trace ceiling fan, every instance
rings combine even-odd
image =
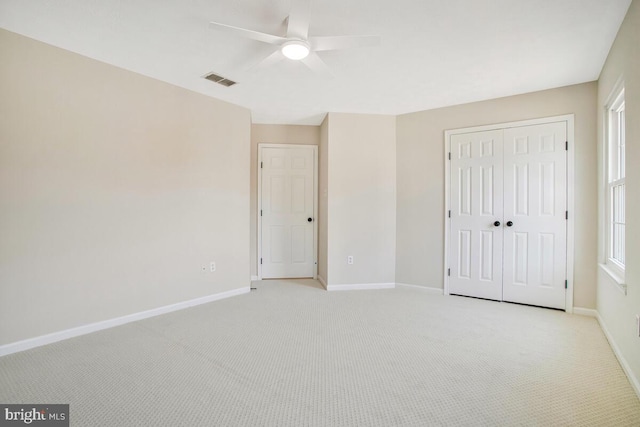
[[[287,30],[285,36],[279,36],[215,22],[210,22],[210,26],[215,29],[235,34],[275,46],[279,46],[278,49],[251,68],[262,68],[273,64],[285,58],[296,61],[300,61],[317,73],[324,76],[332,76],[331,71],[322,59],[318,56],[317,52],[380,45],[380,36],[309,36],[308,32],[311,14],[311,0],[293,0],[291,10],[287,20]]]

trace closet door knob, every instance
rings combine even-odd
[[[307,220],[308,222],[312,222],[313,220],[310,216]]]
[[[513,222],[511,221],[509,221],[505,224],[509,227],[513,226]]]
[[[496,221],[492,224],[497,227],[501,225],[500,221]]]

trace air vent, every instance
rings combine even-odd
[[[236,84],[236,82],[218,75],[214,73],[211,73],[207,75],[206,74],[205,79],[206,79],[224,86],[228,87],[232,86]]]

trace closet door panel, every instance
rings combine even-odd
[[[504,129],[504,235],[503,300],[507,301],[561,309],[565,309],[565,296],[567,229],[565,213],[567,208],[567,158],[566,145],[567,131],[565,122]]]

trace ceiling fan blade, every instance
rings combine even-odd
[[[302,40],[306,40],[308,37],[308,32],[311,15],[311,0],[293,0],[291,10],[288,19],[287,38],[294,38]]]
[[[229,33],[232,33],[248,38],[266,43],[275,45],[279,45],[285,42],[287,40],[285,38],[269,34],[246,29],[215,22],[210,22],[210,26],[211,28]]]
[[[321,36],[317,37],[312,37],[308,39],[314,51],[319,51],[336,50],[370,46],[378,46],[380,43],[380,36]]]
[[[317,74],[323,77],[330,78],[334,77],[333,73],[325,63],[315,52],[311,52],[307,57],[301,60],[304,64]]]
[[[248,71],[251,71],[265,68],[270,66],[284,59],[284,56],[279,48],[277,50],[259,62],[250,67]]]

